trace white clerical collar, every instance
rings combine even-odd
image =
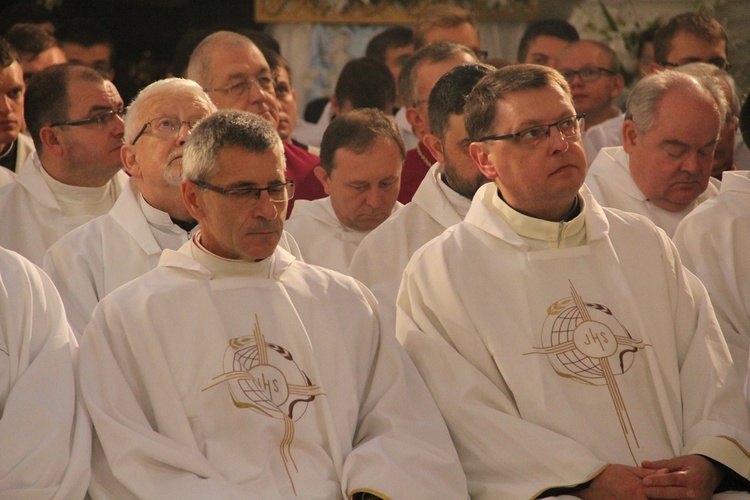
[[[200,242],[201,231],[199,229],[191,240],[191,254],[194,260],[210,271],[213,275],[213,279],[218,279],[230,277],[246,277],[269,278],[271,270],[272,256],[257,262],[244,260],[229,259],[216,255],[205,248]]]
[[[65,215],[102,215],[107,212],[113,206],[116,196],[112,179],[100,187],[89,187],[75,186],[62,183],[58,181],[48,174],[44,168],[40,168],[41,174],[58,202],[62,208]]]
[[[158,230],[178,234],[183,234],[186,232],[173,222],[169,214],[150,205],[145,199],[139,191],[137,197],[141,210],[150,226]]]
[[[452,188],[448,186],[444,179],[444,167],[441,166],[437,173],[438,177],[438,186],[441,191],[450,205],[461,218],[461,219],[465,219],[466,216],[471,205],[471,199],[467,198],[453,190]]]
[[[586,243],[585,219],[585,204],[582,196],[578,195],[579,213],[571,220],[567,222],[563,221],[557,222],[539,219],[522,214],[511,207],[498,195],[496,190],[492,200],[491,209],[500,215],[518,235],[522,237],[530,245],[530,249],[535,250],[550,248],[567,248],[581,246]]]

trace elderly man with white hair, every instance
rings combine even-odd
[[[725,94],[714,78],[699,78],[677,71],[669,70],[650,75],[639,82],[628,99],[623,131],[623,146],[603,148],[591,165],[585,182],[600,205],[639,214],[648,218],[672,237],[680,221],[699,204],[717,194],[719,190],[710,182],[714,152],[727,111]]]
[[[155,267],[164,248],[177,249],[187,241],[196,223],[183,204],[180,191],[183,147],[190,129],[201,119],[215,111],[214,105],[198,84],[187,79],[171,78],[153,83],[141,91],[129,107],[125,119],[124,145],[121,150],[121,161],[130,175],[129,184],[110,211],[69,233],[50,248],[45,256],[44,267],[60,291],[70,322],[76,333],[80,335],[88,322],[95,306],[101,298],[116,288]]]

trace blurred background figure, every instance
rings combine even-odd
[[[55,37],[36,25],[18,25],[10,29],[5,37],[18,54],[23,72],[24,81],[28,84],[31,77],[38,72],[50,66],[67,62],[66,56]]]
[[[85,65],[97,71],[110,80],[114,82],[115,72],[114,68],[115,50],[114,41],[105,26],[101,23],[93,19],[78,18],[62,22],[58,28],[56,35],[58,41],[68,61]]]
[[[536,22],[530,25],[523,34],[519,45],[517,61],[521,63],[526,63],[553,66],[559,52],[573,42],[581,39],[575,27],[566,21],[557,19],[548,19]]]

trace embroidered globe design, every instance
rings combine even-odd
[[[632,365],[637,348],[620,342],[617,338],[630,338],[629,332],[617,321],[608,308],[599,304],[585,303],[588,318],[584,318],[579,308],[572,299],[566,298],[557,302],[557,307],[552,307],[544,325],[542,336],[542,342],[545,348],[553,348],[554,352],[548,358],[558,372],[569,375],[578,380],[599,385],[605,383],[601,362],[601,358],[610,358],[614,373],[625,373]]]
[[[295,420],[301,418],[307,408],[307,404],[315,398],[311,395],[290,400],[289,384],[294,384],[304,386],[310,386],[311,382],[304,372],[300,369],[289,352],[282,347],[271,343],[265,343],[267,360],[265,364],[260,362],[258,344],[251,343],[234,352],[232,360],[232,371],[239,372],[245,372],[250,376],[245,379],[237,379],[237,386],[245,396],[247,401],[251,401],[259,406],[259,410],[272,416],[281,417],[280,410]],[[283,372],[277,367],[284,367]],[[250,337],[242,340],[250,341]]]

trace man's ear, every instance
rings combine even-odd
[[[613,99],[621,95],[625,87],[625,81],[623,75],[618,73],[613,79],[612,87],[610,95]]]
[[[340,107],[337,99],[335,95],[331,95],[329,98],[329,103],[330,101],[333,116],[338,116],[340,113]]]
[[[442,164],[445,163],[445,158],[442,141],[436,136],[432,134],[427,134],[423,137],[422,141],[427,147],[432,154],[435,159]]]
[[[469,145],[469,153],[480,171],[490,180],[497,178],[497,172],[494,165],[491,163],[489,146],[485,143],[478,142],[474,142]]]
[[[51,154],[58,156],[62,156],[64,149],[60,136],[60,131],[53,127],[45,126],[40,130],[39,135],[45,151],[47,151]]]
[[[322,166],[316,166],[313,171],[313,172],[316,177],[320,182],[326,194],[330,196],[330,188],[329,184],[330,180],[326,171]]]
[[[131,177],[139,179],[143,177],[141,170],[136,157],[136,150],[134,145],[124,144],[120,151],[121,161],[124,166],[125,170]]]
[[[636,129],[635,123],[630,119],[626,119],[623,123],[622,130],[623,148],[626,153],[630,154],[632,150],[635,146],[638,139],[638,133]]]
[[[189,213],[194,219],[200,222],[205,219],[205,213],[202,204],[202,199],[199,195],[198,192],[200,188],[190,181],[186,180],[182,180],[181,187],[182,199]]]

